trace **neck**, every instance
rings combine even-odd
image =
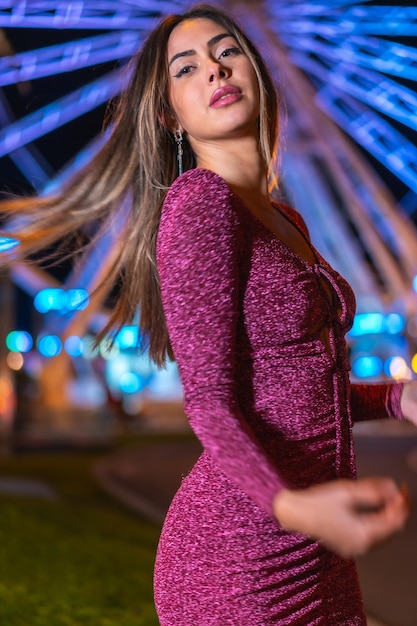
[[[259,149],[257,139],[248,138],[241,141],[234,140],[229,142],[212,143],[194,147],[197,158],[197,167],[212,170],[221,176],[226,181],[233,191],[245,199],[264,204],[269,204],[267,174]]]

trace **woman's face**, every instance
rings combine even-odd
[[[169,87],[170,102],[176,116],[175,127],[185,130],[192,147],[196,150],[199,142],[218,142],[232,138],[250,135],[258,136],[259,102],[259,90],[257,78],[253,67],[249,59],[239,46],[235,38],[228,33],[223,26],[209,19],[199,18],[180,23],[171,33],[168,43]]]

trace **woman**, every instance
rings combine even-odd
[[[151,357],[161,366],[169,355],[178,360],[189,420],[206,449],[173,501],[161,536],[155,571],[155,599],[161,626],[258,626],[270,624],[366,624],[353,558],[402,528],[408,515],[406,498],[389,478],[355,481],[351,421],[389,416],[416,420],[415,384],[350,386],[344,336],[354,317],[354,297],[348,285],[312,248],[303,220],[292,208],[271,202],[268,191],[278,130],[278,99],[264,63],[250,41],[225,13],[203,4],[180,16],[170,16],[157,27],[136,59],[131,83],[114,113],[114,130],[107,146],[61,197],[32,201],[32,222],[19,234],[21,256],[90,222],[101,224],[126,196],[132,197],[121,249],[109,279],[123,277],[120,299],[106,332],[130,321],[139,303],[141,332],[148,338]],[[7,211],[29,211],[27,200],[5,204]]]

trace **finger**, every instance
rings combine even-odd
[[[352,484],[350,493],[352,500],[352,504],[355,510],[366,512],[378,511],[385,507],[388,502],[398,500],[399,498],[404,499],[399,488],[393,480],[389,478],[379,478],[373,478],[363,479]]]
[[[371,511],[367,513],[362,513],[360,517],[363,532],[366,539],[364,548],[367,549],[371,546],[377,544],[403,529],[409,515],[409,506],[404,496],[400,493],[396,499],[389,500],[385,505],[377,511]]]

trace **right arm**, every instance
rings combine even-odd
[[[275,497],[273,509],[276,518],[285,529],[296,531],[321,541],[328,548],[347,558],[364,554],[371,548],[387,539],[393,534],[403,529],[409,514],[409,506],[408,493],[405,487],[400,488],[389,478],[365,478],[358,481],[339,479],[301,490],[283,490]]]
[[[158,267],[164,311],[171,343],[179,368],[184,391],[185,407],[191,426],[207,451],[227,476],[269,514],[273,515],[272,504],[274,496],[284,486],[275,467],[252,430],[241,409],[236,393],[236,334],[239,311],[239,250],[243,233],[238,216],[233,206],[233,196],[225,181],[212,172],[205,170],[191,170],[175,181],[165,200],[158,236]]]

